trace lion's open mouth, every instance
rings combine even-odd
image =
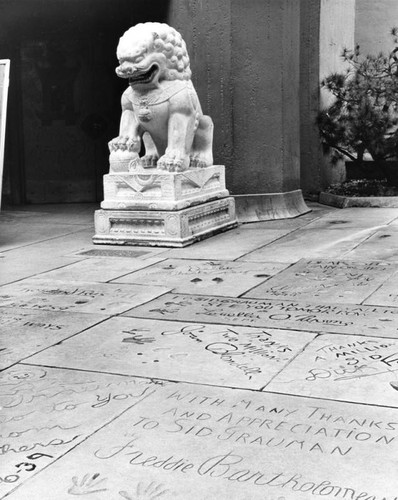
[[[141,84],[150,83],[153,79],[158,70],[158,65],[154,64],[145,72],[132,76],[130,76],[128,80],[130,85]]]

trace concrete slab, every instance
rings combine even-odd
[[[33,218],[30,220],[34,221],[43,216],[41,212],[30,211],[26,210],[2,210],[0,213],[0,223],[12,223],[19,219],[20,220],[24,220],[28,218]]]
[[[89,258],[39,275],[40,279],[58,280],[65,281],[79,281],[83,276],[86,281],[95,282],[106,282],[120,277],[142,268],[149,266],[162,260],[162,258],[148,258],[144,261],[137,258],[124,259],[108,257],[105,263],[104,258]],[[162,281],[158,281],[153,284],[158,284]],[[124,282],[121,277],[119,282]]]
[[[44,272],[64,266],[83,259],[84,257],[76,255],[79,251],[94,248],[91,241],[93,230],[92,226],[85,227],[69,225],[77,231],[61,236],[55,237],[38,242],[32,237],[33,241],[23,246],[17,248],[9,249],[0,254],[0,285],[14,282]],[[43,217],[48,218],[44,216],[39,219],[43,225]],[[27,220],[31,220],[35,217],[31,217]]]
[[[333,304],[325,304],[313,302],[265,299],[233,298],[169,293],[150,302],[126,312],[124,316],[183,321],[191,321],[209,323],[220,323],[226,325],[236,325],[286,329],[313,332],[343,333],[350,335],[364,335],[394,338],[398,338],[398,308]]]
[[[394,307],[398,307],[398,273],[395,273],[386,281],[372,294],[364,301],[365,304],[374,305],[383,305]]]
[[[297,397],[182,384],[166,384],[155,388],[156,392],[148,393],[132,408],[91,436],[48,468],[29,480],[10,496],[11,500],[26,498],[33,500],[53,499],[64,500],[79,496],[101,500],[209,499],[226,500],[308,500],[319,496],[328,499],[394,499],[398,488],[396,470],[398,466],[397,410]]]
[[[348,303],[359,304],[373,292],[393,274],[398,270],[398,266],[388,262],[372,261],[363,262],[340,260],[333,261],[327,260],[302,260],[267,281],[246,293],[245,296],[256,298],[268,298],[295,299],[331,303]],[[393,305],[379,302],[378,305]]]
[[[398,215],[390,224],[389,222],[389,227],[391,228],[398,229]],[[396,209],[395,212],[397,213]]]
[[[18,206],[14,206],[10,209],[5,211],[6,215],[9,216],[22,218],[31,217],[30,221],[34,222],[37,217],[41,223],[44,218],[53,223],[60,223],[77,225],[82,224],[92,224],[94,211],[100,206],[95,203],[56,203],[54,204],[39,204]]]
[[[240,260],[261,262],[272,261],[292,263],[296,262],[302,258],[324,258],[333,259],[352,258],[345,256],[374,233],[375,229],[370,228],[358,229],[349,228],[333,229],[323,229],[313,228],[309,225],[298,231],[295,231],[276,241],[243,256]],[[362,260],[371,259],[377,259],[373,256],[362,257]]]
[[[78,258],[72,258],[53,256],[43,259],[41,252],[33,252],[21,251],[31,247],[27,247],[16,251],[6,252],[0,256],[0,285],[10,284],[36,275],[48,271],[65,266],[78,261]],[[19,252],[16,254],[13,252]]]
[[[169,250],[161,255],[166,258],[179,258],[217,260],[235,260],[260,247],[268,244],[282,237],[292,231],[291,228],[268,230],[254,230],[249,232],[239,228],[237,228],[226,233],[217,235],[207,240],[201,241],[191,247],[183,249],[177,249]],[[272,263],[276,259],[269,258],[268,261]]]
[[[338,212],[340,211],[334,207],[330,207],[325,205],[323,205],[318,202],[307,200],[306,199],[306,203],[309,208],[311,208],[311,213],[303,215],[305,216],[303,217],[307,217],[315,214],[317,216],[323,216],[329,213]]]
[[[34,278],[19,283],[3,286],[0,290],[0,307],[12,307],[21,310],[28,309],[61,312],[65,311],[82,312],[105,315],[117,314],[127,310],[133,306],[149,301],[171,289],[159,286],[150,287],[141,285],[103,284],[79,281],[66,283],[55,281],[34,279]]]
[[[376,209],[372,208],[349,208],[342,210],[336,210],[328,213],[324,213],[323,217],[311,223],[311,227],[320,229],[338,227],[350,228],[381,227],[388,225],[397,218],[397,210],[389,208],[380,208]]]
[[[22,260],[24,255],[28,255],[35,256],[37,253],[43,259],[44,254],[51,258],[55,256],[75,256],[70,254],[73,252],[75,253],[85,249],[94,248],[91,241],[94,228],[90,225],[83,229],[79,226],[75,226],[76,231],[56,238],[52,238],[37,242],[32,242],[27,246],[19,248],[7,253],[14,255],[18,255]]]
[[[122,412],[138,403],[153,392],[155,387],[149,380],[129,378],[103,374],[92,374],[19,365],[0,374],[1,428],[2,440],[0,448],[0,461],[1,471],[0,494],[1,498],[45,467],[52,463]],[[27,497],[18,491],[13,498],[29,498],[36,493],[32,489]],[[41,499],[56,498],[46,492]]]
[[[114,281],[120,283],[153,284],[164,283],[175,291],[181,293],[198,293],[218,295],[237,296],[263,282],[286,267],[286,264],[274,263],[256,263],[196,260],[190,259],[168,259],[159,263],[116,279]]]
[[[119,317],[111,319],[65,342],[28,359],[27,362],[41,365],[98,371],[107,371],[113,373],[205,384],[260,389],[275,375],[309,342],[314,338],[314,334],[299,332],[241,327],[231,327],[220,325],[171,322]]]
[[[362,336],[354,339],[350,336],[325,334],[318,337],[281,373],[267,386],[266,390],[285,393],[339,400],[398,407],[398,340]]]
[[[81,314],[64,312],[60,314],[46,311],[23,310],[11,308],[0,308],[0,315],[1,328],[0,333],[0,370],[12,365],[50,346],[82,331],[104,320],[106,316],[86,314]]]
[[[139,258],[143,260],[152,258],[163,253],[166,249],[158,249],[146,247],[142,247],[139,251],[132,248],[128,250],[119,246],[108,246],[104,250],[92,244],[92,236],[94,229],[79,229],[78,232],[11,250],[0,254],[0,285],[14,282],[71,264],[92,257],[86,252],[92,252],[94,258],[106,259],[112,261],[112,257],[125,257],[122,260]]]
[[[40,222],[32,223],[27,221],[18,219],[11,224],[5,220],[2,224],[0,220],[0,251],[4,252],[13,249],[54,238],[74,233],[77,231],[81,230],[81,226],[76,226],[65,224],[43,222],[42,218]]]
[[[397,250],[398,246],[398,226],[390,224],[387,228],[379,230],[365,241],[359,246],[350,250],[345,256],[345,258],[362,260],[369,259],[377,259],[385,261],[398,262],[398,254]]]
[[[121,297],[130,311],[69,338],[78,317],[99,320],[123,310],[114,289],[142,291],[143,285],[89,283],[89,288],[63,288],[75,285],[68,276],[37,293],[16,295],[20,308],[1,307],[2,333],[7,327],[8,364],[43,348],[41,352],[3,372],[19,383],[0,386],[1,405],[0,492],[13,500],[63,500],[86,497],[95,500],[169,499],[308,500],[323,497],[335,500],[394,500],[398,490],[397,415],[397,306],[394,274],[364,300],[367,305],[349,305],[348,300],[362,301],[364,293],[350,295],[345,271],[338,266],[330,277],[325,269],[305,290],[338,281],[338,286],[329,288],[328,300],[303,296],[256,299],[198,295],[196,285],[188,290],[196,295],[171,293],[144,306],[130,309],[142,296]],[[26,207],[15,215],[7,214],[9,224],[24,222],[39,229],[45,224],[68,226],[75,232],[54,237],[45,232],[45,240],[38,243],[33,229],[24,246],[0,253],[0,283],[6,283],[78,262],[101,259],[105,274],[109,261],[122,262],[169,257],[192,260],[254,265],[262,269],[279,264],[283,268],[303,257],[314,260],[371,262],[380,260],[397,265],[398,210],[370,209],[333,209],[312,204],[313,212],[297,219],[253,223],[179,251],[141,247],[95,246],[91,243],[94,207],[60,206]],[[51,347],[60,332],[50,327],[63,325],[67,340]],[[373,272],[363,287],[368,288],[386,274]],[[83,294],[92,291],[106,294],[86,302]],[[225,281],[240,287],[242,274],[230,279],[228,271]],[[116,254],[98,255],[80,254],[102,249]],[[300,281],[291,281],[289,291],[296,293],[304,276]],[[261,373],[245,373],[245,367],[260,367]],[[337,304],[339,292],[330,291],[340,289],[347,303]],[[293,349],[272,358],[280,346]],[[111,385],[121,380],[135,386]],[[355,268],[354,278],[360,281],[360,269]],[[124,252],[146,252],[137,257]],[[89,374],[86,370],[114,372]],[[248,252],[259,251],[254,260]],[[93,314],[78,312],[80,306]],[[188,275],[181,275],[182,287]],[[59,368],[44,368],[46,363]],[[174,329],[162,330],[164,324]]]

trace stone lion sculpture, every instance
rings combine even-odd
[[[116,69],[117,76],[128,79],[129,86],[122,96],[122,111],[119,136],[109,142],[110,153],[120,151],[140,153],[142,140],[145,147],[145,153],[140,160],[143,167],[154,167],[172,172],[177,172],[197,167],[202,168],[213,164],[212,148],[213,130],[213,123],[210,117],[203,115],[197,94],[191,81],[191,72],[185,43],[178,32],[166,24],[149,22],[136,25],[124,33],[119,42],[117,56],[120,65]]]

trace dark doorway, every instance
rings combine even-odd
[[[39,0],[0,0],[0,16],[2,23],[0,38],[0,59],[11,59],[11,67],[5,157],[4,202],[9,204],[32,203],[89,202],[102,200],[102,177],[108,170],[108,155],[107,142],[117,134],[120,115],[120,97],[126,85],[114,72],[117,62],[115,53],[118,39],[126,29],[139,22],[154,21],[162,22],[166,21],[168,2],[163,0]]]

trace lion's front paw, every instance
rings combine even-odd
[[[143,168],[153,168],[157,166],[157,162],[159,158],[158,155],[146,155],[142,157],[141,158],[141,164]]]
[[[190,168],[204,168],[208,166],[209,164],[209,162],[200,154],[194,154],[190,156]]]
[[[138,138],[135,139],[127,136],[118,136],[110,141],[108,144],[110,152],[119,150],[123,151],[136,152],[138,153],[140,149],[140,139]]]
[[[162,170],[166,170],[172,172],[180,172],[188,169],[189,165],[189,156],[182,156],[179,152],[175,151],[168,152],[159,159],[157,163],[157,167]]]

